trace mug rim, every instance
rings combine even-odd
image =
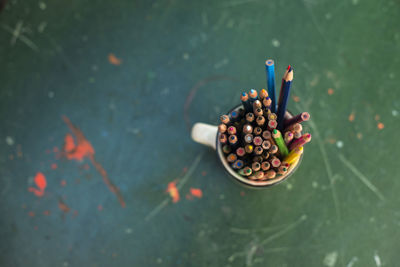
[[[247,179],[236,172],[232,169],[224,156],[224,154],[222,151],[222,147],[219,138],[220,133],[218,129],[216,137],[216,148],[218,157],[223,165],[225,170],[235,181],[240,183],[243,186],[253,189],[264,189],[280,183],[285,180],[293,174],[297,169],[301,163],[303,158],[304,152],[300,155],[299,159],[292,164],[289,168],[287,173],[279,177],[271,179],[260,181]],[[239,105],[229,110],[228,114],[234,110],[238,109],[243,105]],[[293,117],[293,115],[290,111],[286,110],[285,116]]]

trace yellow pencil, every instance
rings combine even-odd
[[[303,152],[303,147],[299,147],[293,150],[284,158],[283,162],[290,164],[294,163],[300,156]]]

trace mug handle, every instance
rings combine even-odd
[[[213,125],[202,123],[195,123],[193,127],[192,126],[191,135],[192,139],[196,142],[210,147],[216,150],[216,141],[218,129],[218,127]]]

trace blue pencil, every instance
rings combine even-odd
[[[277,127],[281,132],[284,128],[284,117],[286,110],[286,108],[290,93],[290,89],[293,78],[293,70],[290,65],[289,66],[284,76],[283,76],[281,89],[279,98],[277,116],[278,116],[277,121],[278,125]]]
[[[276,113],[276,107],[277,103],[276,102],[275,83],[274,63],[275,62],[271,59],[268,59],[265,63],[266,68],[267,80],[268,94],[272,101],[271,106],[271,111],[272,113]]]

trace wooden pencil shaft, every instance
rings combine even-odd
[[[255,127],[253,131],[254,135],[261,135],[262,131],[263,130],[259,127]]]
[[[274,62],[272,59],[268,59],[265,64],[266,68],[267,84],[267,85],[269,97],[270,97],[272,101],[271,106],[271,111],[275,113],[276,111],[276,103],[275,84],[275,77],[274,66]]]
[[[292,118],[284,120],[284,127],[286,128],[293,124],[298,123],[300,123],[304,121],[308,121],[310,117],[309,113],[307,112],[303,112],[297,115],[292,117]]]

